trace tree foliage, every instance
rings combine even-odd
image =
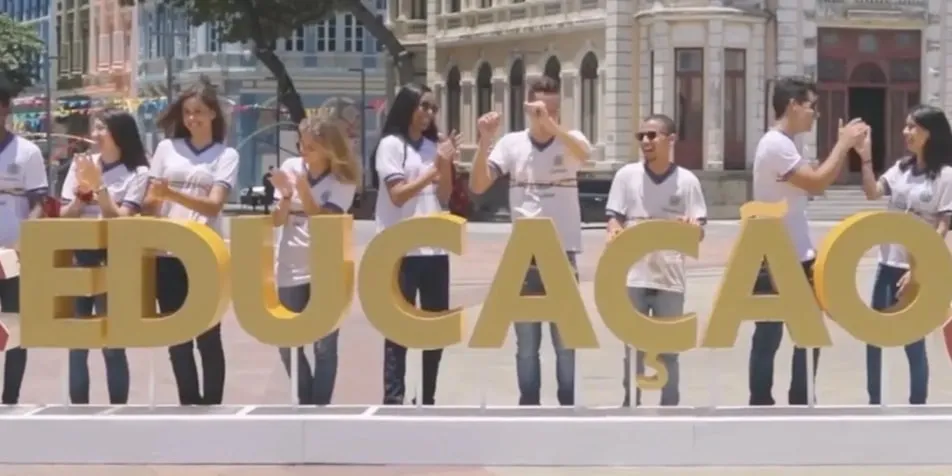
[[[350,12],[372,36],[384,44],[388,52],[393,58],[400,74],[401,82],[409,81],[413,76],[412,59],[405,49],[379,17],[359,0],[165,0],[160,3],[186,12],[194,25],[210,23],[215,25],[222,41],[252,44],[253,53],[278,81],[279,100],[287,109],[293,122],[297,122],[305,116],[303,104],[293,81],[277,51],[278,41],[291,37],[298,28],[315,23],[338,11]]]
[[[38,76],[39,66],[43,62],[42,57],[45,53],[44,42],[38,36],[32,26],[18,23],[6,15],[0,15],[0,80],[6,81],[17,93],[35,84]]]

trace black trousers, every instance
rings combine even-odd
[[[16,347],[5,352],[4,361],[2,404],[9,405],[14,405],[18,403],[27,361],[27,350],[21,347]],[[20,308],[19,289],[19,277],[0,280],[0,310],[6,313],[19,313]]]
[[[200,335],[196,339],[168,347],[172,368],[178,388],[179,400],[182,405],[217,405],[222,403],[226,368],[221,335],[221,325],[217,324]],[[172,257],[158,257],[156,266],[157,278],[157,300],[160,313],[166,315],[175,312],[184,305],[188,292],[188,279],[184,265],[179,259]],[[196,345],[202,360],[203,393],[199,386],[198,372],[194,352]]]
[[[446,254],[436,256],[412,256],[404,257],[400,265],[399,278],[399,285],[404,298],[411,303],[416,303],[419,293],[419,308],[426,311],[444,311],[449,309],[449,258]],[[405,385],[407,348],[385,339],[383,376],[384,390],[383,404],[388,405],[400,405],[404,403],[406,390]],[[422,361],[422,405],[434,405],[438,373],[443,349],[423,350]]]

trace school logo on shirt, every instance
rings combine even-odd
[[[327,203],[330,197],[330,190],[326,190],[321,194],[320,199],[322,204]]]
[[[920,192],[918,197],[920,202],[925,203],[931,202],[933,195],[932,190],[928,188],[925,188]]]
[[[20,167],[17,163],[12,163],[7,166],[7,173],[12,175],[17,174],[20,172]]]
[[[678,195],[672,195],[669,199],[669,205],[675,207],[680,206],[682,201],[681,197]]]
[[[559,167],[563,165],[564,161],[564,157],[560,154],[561,155],[556,155],[553,160],[553,165],[557,167]]]

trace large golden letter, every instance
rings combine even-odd
[[[911,215],[883,211],[858,213],[839,223],[825,238],[819,250],[815,277],[817,297],[832,319],[859,340],[880,347],[901,346],[917,341],[941,326],[947,321],[952,291],[952,258],[942,237],[938,235],[933,227]],[[916,285],[909,288],[898,305],[887,312],[872,310],[857,293],[856,269],[862,256],[871,248],[882,243],[902,244],[914,263],[913,276]]]
[[[518,219],[513,223],[512,231],[469,343],[472,348],[498,348],[502,346],[512,324],[518,322],[552,322],[557,326],[565,346],[569,348],[598,348],[598,341],[587,315],[578,287],[574,272],[563,249],[553,222],[550,218]],[[528,269],[533,257],[545,288],[545,296],[522,296],[521,290]]]
[[[193,338],[219,322],[230,301],[230,287],[228,281],[229,256],[225,242],[210,228],[199,223],[144,217],[108,220],[109,249],[108,284],[108,315],[107,344],[111,347],[155,347],[181,343]],[[158,250],[170,252],[183,263],[187,273],[189,288],[186,300],[178,312],[157,319],[155,295],[156,279],[154,265]]]
[[[377,236],[368,244],[361,258],[358,280],[359,297],[364,312],[371,324],[386,338],[407,348],[426,349],[443,348],[461,342],[463,333],[463,308],[457,308],[438,313],[422,311],[404,298],[399,288],[398,275],[401,262],[407,252],[422,246],[441,248],[458,255],[464,253],[465,219],[449,214],[441,214],[435,216],[411,218],[393,225]]]
[[[231,218],[232,282],[234,310],[240,325],[249,334],[262,343],[282,347],[299,347],[317,341],[339,327],[353,299],[354,276],[353,246],[352,241],[353,217],[349,215],[327,215],[310,218],[308,226],[312,243],[310,247],[311,297],[304,311],[299,314],[290,311],[281,304],[277,295],[274,274],[273,226],[271,216]]]
[[[683,316],[657,319],[644,315],[633,306],[628,295],[627,276],[629,269],[648,254],[660,250],[672,250],[695,258],[699,255],[700,227],[680,222],[659,220],[646,222],[627,229],[609,243],[599,260],[595,277],[595,302],[605,324],[620,340],[646,353],[646,365],[657,371],[654,379],[639,379],[639,385],[643,388],[659,388],[665,384],[668,378],[666,366],[657,359],[661,353],[675,353],[693,349],[697,343],[697,319],[694,312]]]
[[[728,348],[734,346],[740,325],[745,321],[763,321],[784,322],[794,342],[801,347],[811,348],[831,345],[831,338],[824,324],[820,310],[782,218],[786,211],[786,203],[772,204],[753,202],[742,207],[743,221],[738,240],[733,247],[721,285],[714,303],[708,327],[702,342],[704,348]],[[751,295],[761,266],[766,261],[777,295]],[[749,219],[750,212],[757,216]]]
[[[21,310],[20,339],[23,347],[100,348],[106,345],[105,317],[73,319],[75,297],[102,294],[106,288],[106,268],[73,267],[73,254],[76,249],[86,250],[105,249],[107,244],[106,223],[100,220],[78,219],[57,219],[53,220],[31,220],[23,223],[21,231],[21,252],[20,256]]]

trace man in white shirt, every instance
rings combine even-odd
[[[39,218],[43,213],[43,203],[49,193],[44,158],[39,148],[32,142],[16,135],[4,128],[0,128],[0,248],[19,249],[21,223],[25,220]],[[9,405],[17,404],[26,364],[27,354],[25,349],[18,347],[6,351],[4,369],[2,404]],[[0,312],[19,314],[19,276],[0,279]],[[7,84],[0,84],[0,125],[6,124],[10,111],[11,101],[15,95]]]
[[[676,138],[675,122],[669,117],[661,113],[646,118],[636,135],[644,157],[642,161],[628,164],[621,168],[614,177],[606,205],[608,217],[607,229],[609,241],[626,229],[648,220],[676,220],[703,226],[707,218],[707,209],[699,180],[692,172],[673,163],[672,146]],[[684,255],[674,251],[661,250],[650,254],[639,261],[630,269],[627,280],[629,296],[639,312],[657,318],[683,316],[685,285]],[[678,354],[662,354],[661,358],[667,369],[669,377],[661,392],[661,406],[676,406],[679,402],[679,371]],[[630,349],[627,345],[625,349],[623,381],[624,395],[623,406],[630,406]],[[643,351],[638,350],[636,360],[636,375],[644,375]],[[641,406],[641,390],[636,389],[636,406]]]
[[[500,122],[500,115],[495,112],[486,113],[478,121],[479,142],[470,177],[470,187],[475,194],[483,194],[500,176],[509,175],[509,205],[512,219],[539,217],[552,218],[564,248],[574,266],[576,253],[581,252],[581,218],[578,195],[577,173],[591,153],[591,144],[580,131],[566,129],[559,124],[560,95],[558,83],[549,78],[541,78],[529,85],[529,100],[524,107],[529,119],[529,129],[506,134],[493,146]],[[517,375],[520,392],[520,405],[540,405],[541,372],[539,354],[542,330],[541,323],[516,323],[514,327],[517,340]],[[557,394],[560,405],[574,405],[575,354],[573,349],[566,349],[554,324],[549,328],[556,353]],[[545,295],[544,284],[533,262],[526,276],[522,290],[525,295]]]
[[[817,115],[816,106],[817,97],[815,84],[805,78],[779,78],[774,84],[772,104],[776,120],[774,127],[763,136],[756,149],[753,168],[753,197],[755,201],[774,202],[787,201],[788,212],[785,218],[786,226],[807,277],[812,284],[812,269],[815,258],[815,251],[809,235],[809,224],[805,214],[810,194],[821,194],[833,183],[845,164],[848,151],[862,143],[869,126],[856,119],[840,127],[837,142],[827,159],[818,165],[813,165],[801,156],[793,139],[796,135],[810,131]],[[758,322],[753,336],[749,362],[749,405],[775,405],[772,393],[774,359],[783,335],[783,322]],[[791,381],[788,397],[790,405],[808,405],[807,385],[806,354],[803,348],[794,348]],[[763,267],[753,289],[755,294],[771,294],[775,292],[768,270]],[[813,349],[814,377],[818,366],[819,350]]]

